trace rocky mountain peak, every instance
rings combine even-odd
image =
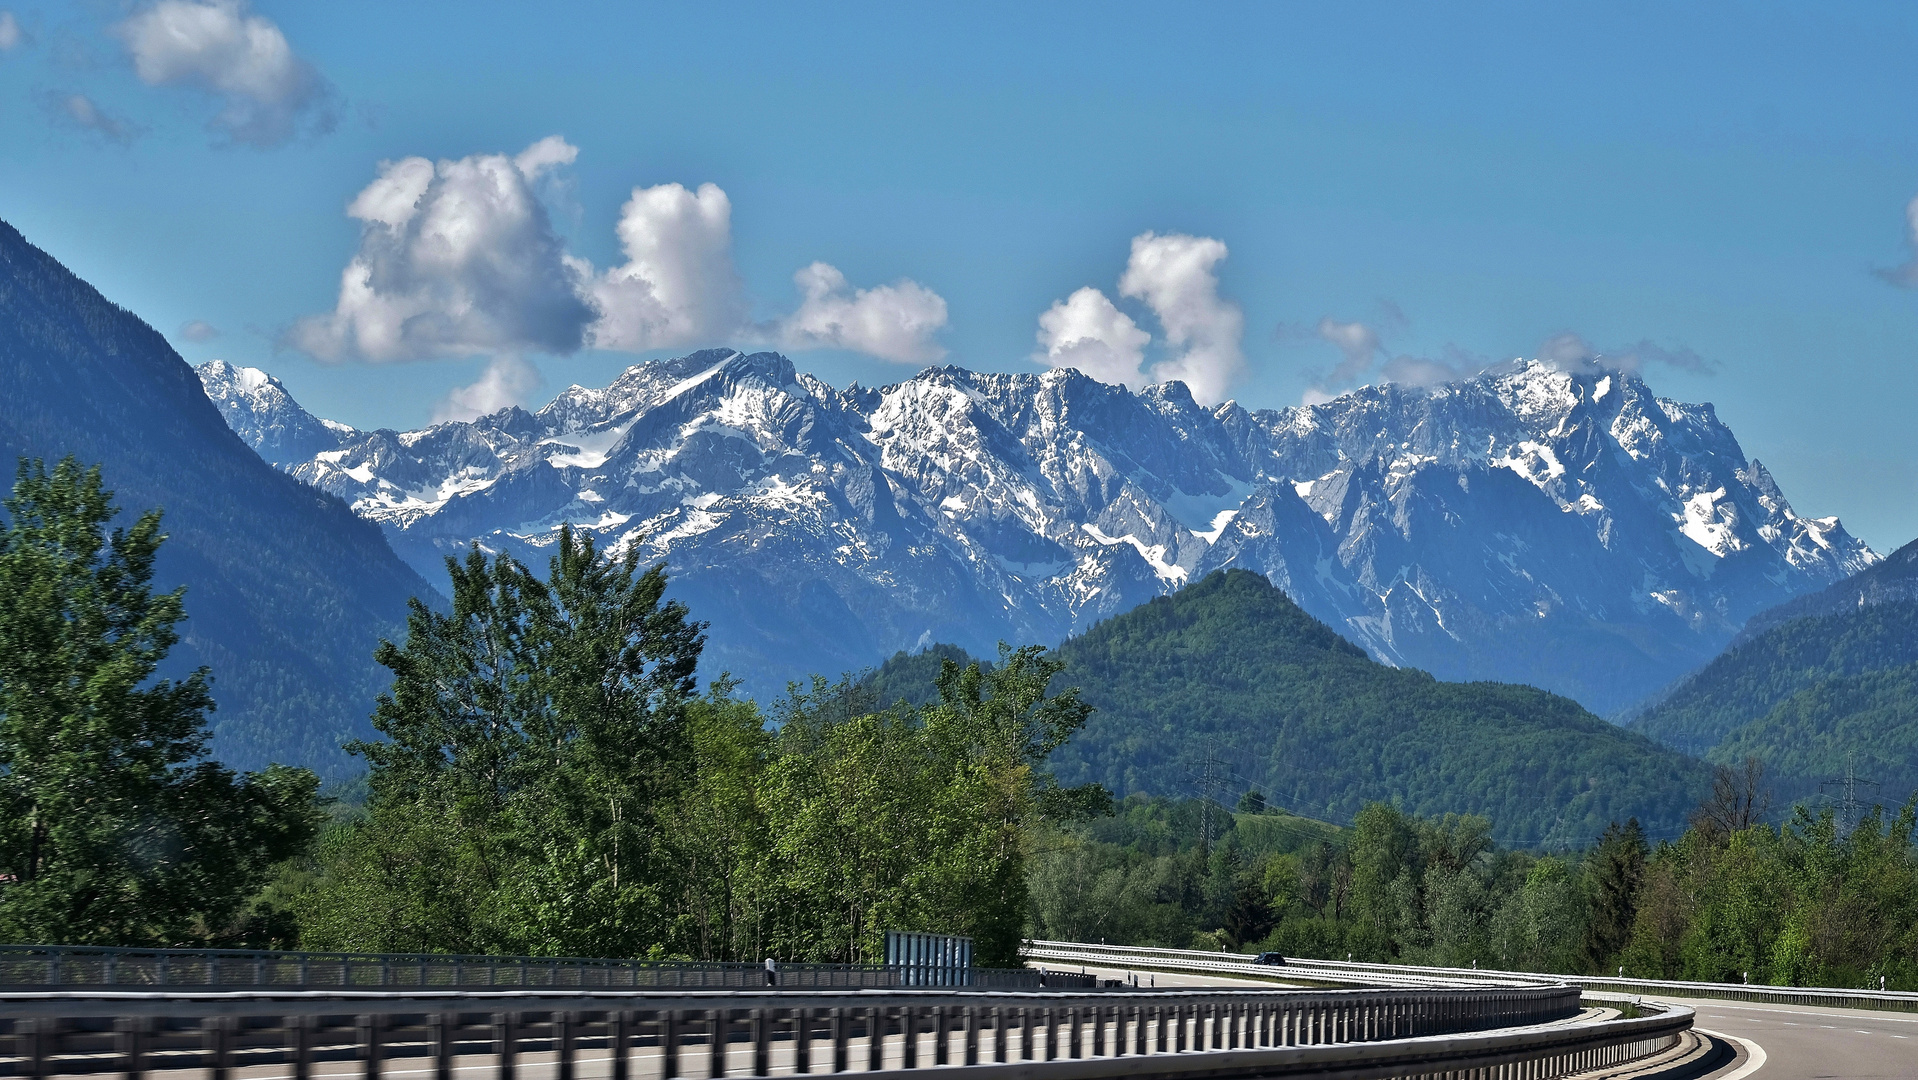
[[[1439,387],[1372,386],[1319,405],[1251,412],[1231,402],[1204,409],[1177,383],[1130,391],[1068,369],[1006,374],[936,366],[888,387],[834,389],[775,354],[716,349],[633,366],[603,389],[569,387],[543,408],[409,433],[357,433],[286,467],[383,524],[398,551],[425,570],[472,541],[533,556],[567,522],[668,561],[678,588],[713,625],[713,656],[762,691],[809,672],[859,668],[920,641],[950,641],[989,652],[997,641],[1052,641],[1222,567],[1254,569],[1379,659],[1452,677],[1533,682],[1612,712],[1715,653],[1749,614],[1867,567],[1877,557],[1834,522],[1800,520],[1762,466],[1748,460],[1709,406],[1660,400],[1636,374],[1568,371],[1525,360]]]

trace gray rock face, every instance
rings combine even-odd
[[[265,460],[285,470],[322,452],[337,449],[342,440],[358,434],[349,427],[318,419],[299,406],[279,381],[258,368],[237,367],[216,359],[194,368],[207,394],[230,425]]]
[[[286,468],[383,525],[399,553],[428,575],[473,541],[538,564],[563,522],[667,561],[679,592],[712,627],[708,673],[727,667],[762,695],[803,674],[865,668],[892,651],[942,640],[988,652],[998,640],[1051,642],[1225,566],[1254,568],[1382,661],[1425,668],[1442,678],[1529,681],[1610,713],[1713,656],[1751,614],[1869,567],[1878,557],[1834,520],[1796,517],[1761,464],[1747,459],[1710,407],[1660,400],[1635,376],[1568,374],[1528,361],[1438,388],[1371,387],[1318,406],[1251,412],[1233,403],[1202,409],[1177,382],[1131,392],[1075,373],[989,374],[935,367],[893,387],[834,390],[774,354],[711,350],[632,367],[605,389],[570,388],[534,415],[518,409],[407,433],[335,431],[335,443]],[[225,395],[222,408],[242,434],[294,428],[283,406],[248,412],[262,396]]]

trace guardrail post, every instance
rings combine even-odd
[[[141,1080],[146,1071],[146,1034],[150,1021],[144,1017],[123,1017],[116,1020],[115,1025],[117,1048],[123,1061],[126,1080]]]
[[[308,1080],[311,1073],[313,1038],[319,1020],[317,1016],[302,1015],[287,1018],[285,1022],[293,1039],[292,1056],[293,1080]]]
[[[680,1076],[679,1055],[683,1015],[682,1010],[667,1010],[659,1015],[661,1055],[661,1080],[668,1080]]]
[[[452,1080],[453,1030],[457,1023],[457,1016],[444,1013],[434,1013],[429,1020],[429,1033],[430,1049],[434,1059],[434,1080]]]
[[[1091,1026],[1091,1056],[1096,1058],[1105,1056],[1105,1039],[1106,1009],[1101,1005],[1095,1005],[1090,1008]]]
[[[840,1074],[849,1070],[849,1033],[845,1008],[833,1007],[829,1014],[829,1023],[830,1033],[833,1043],[833,1058],[832,1071]]]
[[[612,1080],[630,1080],[630,1053],[635,1016],[631,1010],[618,1010],[612,1016],[611,1060]]]
[[[1006,1022],[1007,1014],[1003,1007],[994,1004],[989,1012],[994,1033],[993,1039],[994,1047],[994,1063],[1003,1064],[1008,1061],[1007,1032]]]
[[[557,1012],[550,1015],[554,1030],[556,1046],[556,1066],[558,1080],[574,1080],[576,1026],[581,1017],[571,1012]]]
[[[812,1023],[812,1010],[804,1008],[791,1009],[793,1036],[794,1072],[800,1074],[810,1073]]]
[[[753,1075],[757,1077],[770,1075],[771,1037],[771,1019],[768,1009],[761,1007],[752,1009],[750,1019],[754,1046]]]
[[[38,1080],[49,1075],[49,1059],[57,1054],[58,1027],[59,1019],[54,1017],[40,1017],[16,1022],[24,1025],[27,1043],[26,1054],[29,1077]]]
[[[209,1074],[210,1080],[228,1080],[231,1070],[231,1047],[234,1018],[223,1016],[211,1017],[204,1035],[210,1042],[209,1050],[212,1062]]]
[[[375,1014],[362,1014],[357,1017],[356,1024],[362,1055],[363,1068],[362,1073],[366,1080],[378,1080],[381,1069],[381,1054],[380,1037],[381,1017]]]
[[[964,1064],[970,1066],[979,1064],[979,1006],[969,1004],[964,1006],[961,1017],[964,1029]]]
[[[726,1076],[726,1058],[729,1016],[727,1011],[715,1009],[706,1011],[709,1032],[708,1061],[708,1076],[717,1080]]]
[[[515,1080],[517,1048],[516,1016],[508,1013],[497,1013],[492,1015],[493,1037],[498,1064],[497,1069],[498,1080]]]

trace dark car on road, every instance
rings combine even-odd
[[[1256,956],[1252,962],[1261,965],[1283,966],[1287,964],[1286,958],[1281,954],[1274,952],[1264,952]]]

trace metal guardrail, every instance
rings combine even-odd
[[[788,987],[805,988],[882,988],[905,985],[942,985],[944,981],[987,988],[1069,988],[1096,985],[1096,979],[1078,974],[1021,968],[996,969],[885,965],[690,962],[428,954],[394,954],[44,946],[0,946],[0,988],[341,988],[508,988],[527,989]]]
[[[1771,1003],[1918,1012],[1918,992],[1820,987],[1785,987],[1761,984],[1725,983],[1532,973],[1492,969],[1461,969],[1426,966],[1289,958],[1283,967],[1251,964],[1252,954],[1215,953],[1204,951],[1046,941],[1032,941],[1026,954],[1034,958],[1109,966],[1212,971],[1284,980],[1291,975],[1303,981],[1353,984],[1383,980],[1405,985],[1512,985],[1550,981],[1567,983],[1590,991],[1616,991],[1634,994],[1654,993]]]
[[[967,1065],[969,1075],[1075,1080],[1094,1077],[1253,1077],[1332,1068],[1353,1075],[1423,1075],[1525,1060],[1531,1077],[1556,1076],[1668,1046],[1690,1023],[1690,1012],[1605,1024],[1563,1024],[1579,1009],[1577,989],[1559,985],[1465,990],[1181,991],[1080,993],[923,990],[617,992],[472,991],[215,993],[44,992],[0,994],[0,1033],[9,1043],[0,1068],[19,1076],[121,1072],[132,1078],[175,1069],[208,1069],[212,1080],[227,1080],[234,1068],[284,1064],[293,1080],[306,1080],[319,1060],[358,1060],[366,1080],[379,1080],[386,1059],[429,1057],[438,1080],[450,1080],[456,1058],[487,1054],[505,1080],[527,1054],[551,1055],[558,1080],[573,1080],[582,1050],[604,1050],[614,1080],[826,1071],[903,1072],[927,1065]]]
[[[1034,941],[1023,951],[1029,959],[1144,971],[1168,971],[1219,975],[1239,979],[1258,979],[1293,985],[1429,988],[1447,987],[1464,989],[1503,986],[1531,986],[1565,983],[1557,976],[1499,976],[1487,972],[1483,978],[1468,978],[1440,972],[1427,973],[1402,970],[1358,971],[1347,968],[1332,969],[1310,961],[1289,961],[1285,966],[1253,964],[1250,954],[1227,954],[1182,950],[1164,950]]]

